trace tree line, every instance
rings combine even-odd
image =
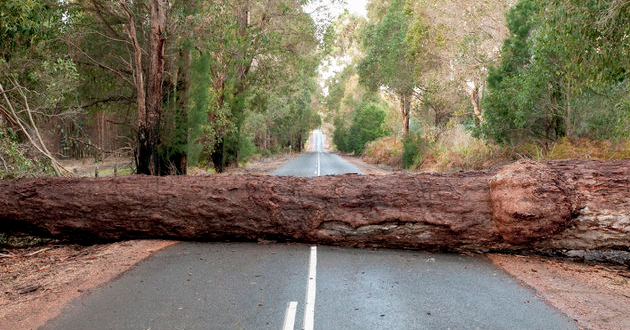
[[[194,0],[180,1],[158,0],[123,1],[101,0],[8,0],[0,3],[0,122],[2,143],[13,146],[13,156],[2,154],[5,170],[18,162],[17,155],[27,156],[32,151],[44,156],[46,164],[59,174],[63,171],[54,159],[60,155],[46,148],[59,139],[63,147],[78,145],[99,148],[86,134],[87,127],[93,127],[99,115],[105,113],[119,140],[126,141],[126,150],[134,156],[137,173],[154,175],[185,174],[190,165],[211,165],[219,172],[255,153],[273,153],[288,147],[300,151],[309,131],[319,125],[317,69],[322,51],[315,22],[303,9],[304,0],[246,0],[230,1]],[[30,141],[31,151],[19,146]]]
[[[344,134],[358,119],[364,100],[377,99],[385,113],[385,118],[375,117],[375,125],[383,129],[361,142],[366,143],[385,135],[399,136],[403,139],[404,152],[421,153],[425,146],[438,143],[457,127],[464,127],[470,136],[491,145],[514,146],[532,143],[544,147],[561,139],[617,139],[630,137],[630,96],[628,82],[630,39],[630,2],[622,0],[510,0],[473,3],[466,1],[387,0],[369,2],[367,18],[346,13],[330,26],[328,42],[333,50],[331,56],[344,59],[348,66],[328,81],[327,114],[335,124],[338,149],[360,154],[365,148],[347,148],[356,134]]]

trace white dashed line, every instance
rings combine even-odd
[[[297,309],[297,302],[291,301],[288,305],[285,314],[284,324],[283,325],[282,330],[293,330],[294,328],[295,321]]]
[[[316,246],[312,246],[311,249],[309,265],[309,271],[307,285],[307,291],[305,307],[304,325],[303,328],[305,330],[313,330],[314,326],[315,299],[316,289],[316,275],[317,253]]]

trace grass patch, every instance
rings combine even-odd
[[[129,167],[124,167],[118,169],[117,175],[120,176],[132,175],[132,169]],[[111,169],[107,169],[99,170],[99,176],[113,176],[114,174],[114,168],[109,168]]]

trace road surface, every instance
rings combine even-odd
[[[167,329],[233,329],[320,330],[399,329],[403,330],[446,329],[528,329],[553,330],[578,329],[574,322],[536,297],[533,292],[482,257],[472,257],[453,254],[435,254],[412,251],[354,249],[293,244],[217,243],[180,243],[157,253],[114,281],[90,292],[71,303],[60,316],[42,327],[49,330],[120,329],[156,330]],[[358,169],[339,158],[324,151],[324,135],[315,130],[309,146],[312,151],[281,167],[275,174],[309,176],[343,173],[359,173]]]
[[[352,173],[361,173],[357,167],[345,161],[337,155],[326,152],[324,148],[325,142],[325,135],[319,130],[315,130],[312,134],[307,147],[310,152],[305,154],[298,158],[278,168],[273,174],[284,176],[297,176],[308,177]]]

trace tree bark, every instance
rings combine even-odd
[[[522,160],[497,172],[465,172],[453,174],[400,174],[381,176],[348,175],[307,178],[260,176],[159,177],[139,176],[92,179],[62,178],[21,179],[0,182],[0,232],[24,231],[64,238],[87,240],[99,239],[112,240],[143,238],[165,238],[185,240],[247,240],[268,239],[351,246],[483,252],[487,251],[552,250],[630,250],[630,160],[605,162],[593,161],[565,161],[543,164]]]
[[[407,136],[409,132],[410,126],[410,111],[411,103],[410,96],[405,94],[401,94],[400,96],[401,108],[401,113],[403,122],[402,129],[403,136]]]
[[[162,88],[164,69],[164,52],[165,36],[163,35],[166,25],[166,11],[165,0],[150,0],[150,7],[149,59],[147,78],[146,95],[146,115],[139,116],[138,131],[138,149],[137,156],[138,160],[137,171],[140,174],[159,175],[159,167],[158,148],[160,139],[159,132],[162,110],[163,94]]]
[[[475,118],[475,123],[478,124],[486,122],[483,117],[481,106],[481,100],[482,96],[480,92],[480,85],[475,82],[471,83],[473,84],[469,84],[470,89],[469,90],[469,95],[473,109],[473,111]]]

